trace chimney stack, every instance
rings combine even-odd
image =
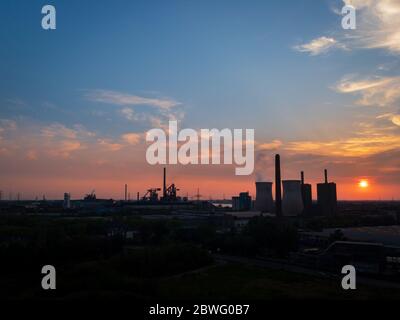
[[[304,171],[301,171],[301,185],[304,185]]]
[[[276,153],[275,160],[275,188],[276,208],[276,214],[277,218],[282,216],[282,204],[281,185],[281,180],[280,161],[280,155]]]
[[[125,184],[125,201],[127,201],[127,188],[128,188],[127,184]]]
[[[166,196],[166,169],[164,166],[163,173],[163,197],[165,200]]]
[[[325,182],[327,185],[328,181],[328,178],[327,169],[324,169]]]

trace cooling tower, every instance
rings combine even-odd
[[[304,183],[304,173],[305,172],[301,171],[301,185],[302,197],[305,214],[307,214],[307,212],[312,206],[312,188],[311,184],[308,184]]]
[[[273,207],[272,186],[273,182],[256,182],[256,193],[255,210],[263,212],[269,212],[269,213],[273,212]]]
[[[282,207],[284,216],[296,216],[301,214],[303,210],[303,205],[301,187],[301,180],[285,180],[281,183],[283,183],[283,196]]]
[[[317,184],[317,199],[318,205],[323,215],[333,215],[337,213],[337,197],[336,184],[332,182],[328,182],[328,176],[326,168],[324,171],[325,181],[326,182]]]

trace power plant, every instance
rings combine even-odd
[[[263,212],[273,212],[274,206],[272,194],[272,187],[273,183],[271,182],[256,182],[256,195],[255,206],[255,210]]]
[[[324,169],[325,182],[317,184],[317,202],[322,214],[325,215],[333,215],[337,213],[337,197],[336,184],[332,182],[328,182],[328,176],[327,169]]]
[[[275,209],[276,217],[288,216],[311,215],[315,214],[330,215],[337,213],[337,205],[336,184],[332,182],[328,183],[327,172],[325,169],[325,183],[321,183],[317,185],[317,196],[318,198],[317,205],[313,204],[312,195],[312,185],[305,182],[304,175],[304,171],[301,171],[301,180],[284,180],[282,183],[281,176],[280,155],[276,153],[275,158],[275,206],[272,195],[272,182],[256,181],[256,199],[254,205],[256,211],[272,213]],[[233,207],[239,207],[239,197],[233,197]],[[282,197],[282,185],[283,187],[283,200]]]
[[[312,188],[311,184],[306,184],[304,180],[304,171],[301,171],[301,190],[303,203],[304,209],[304,214],[308,214],[312,206]]]
[[[301,180],[283,180],[283,191],[282,210],[284,216],[297,216],[301,214],[303,210],[303,203],[301,189]]]

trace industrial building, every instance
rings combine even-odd
[[[232,210],[235,211],[248,211],[251,209],[252,199],[248,192],[242,192],[238,195],[240,196],[236,196],[232,197]]]
[[[71,207],[71,198],[70,193],[64,193],[64,197],[63,206],[64,209],[70,209]]]

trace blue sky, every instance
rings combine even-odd
[[[335,113],[347,114],[348,110],[330,111],[328,103],[344,101],[329,89],[344,73],[356,71],[377,59],[366,55],[353,60],[350,53],[331,54],[317,59],[297,52],[291,47],[316,37],[331,26],[340,25],[340,17],[332,13],[327,1],[301,1],[254,1],[250,4],[246,1],[120,1],[114,3],[103,1],[52,1],[57,10],[57,31],[47,32],[40,28],[41,1],[8,1],[0,16],[6,28],[2,28],[2,39],[8,49],[2,52],[2,72],[5,82],[1,94],[2,98],[27,100],[33,109],[28,115],[39,121],[60,121],[58,113],[49,112],[41,106],[45,102],[53,104],[66,111],[63,121],[69,124],[81,121],[95,131],[100,119],[93,120],[90,116],[91,109],[98,108],[110,109],[110,106],[96,106],[83,99],[85,90],[104,89],[145,96],[166,96],[181,101],[186,111],[185,124],[196,127],[220,126],[235,127],[268,127],[266,135],[301,134],[294,128],[279,129],[286,119],[294,117],[302,122],[315,119],[305,113],[311,113],[321,121],[326,121]],[[4,116],[14,115],[10,109]]]
[[[383,118],[390,124],[394,141],[389,150],[397,148],[398,126],[394,123],[398,113],[397,94],[390,95],[384,111],[374,99],[393,91],[399,71],[397,44],[370,34],[364,22],[371,18],[380,18],[376,27],[387,34],[394,33],[398,26],[383,19],[391,13],[362,0],[353,1],[359,8],[359,29],[353,32],[341,29],[341,16],[334,12],[350,1],[317,1],[313,0],[293,1],[121,1],[18,1],[1,1],[0,8],[0,38],[2,50],[0,50],[0,118],[15,122],[23,127],[47,127],[57,124],[73,130],[78,127],[95,134],[98,140],[118,144],[121,136],[127,132],[140,134],[154,125],[154,120],[166,121],[168,117],[178,117],[181,127],[204,128],[254,128],[260,145],[278,141],[280,145],[295,143],[286,150],[304,151],[304,142],[314,142],[320,146],[324,143],[352,142],[363,125],[373,126],[374,130],[384,129]],[[57,9],[57,30],[47,32],[41,28],[41,6],[50,3]],[[146,103],[120,103],[121,95],[155,99]],[[378,91],[360,85],[387,78],[385,83],[377,84]],[[172,108],[162,109],[154,100],[174,103]],[[396,8],[396,1],[382,0],[383,8]],[[323,38],[331,40],[332,46],[311,41]],[[307,44],[318,45],[318,49],[304,50],[299,48]],[[356,85],[356,89],[347,90],[349,85]],[[349,40],[349,36],[356,36],[356,40]],[[319,155],[326,153],[312,149]],[[361,98],[370,99],[360,104]],[[113,98],[104,98],[105,92]]]

